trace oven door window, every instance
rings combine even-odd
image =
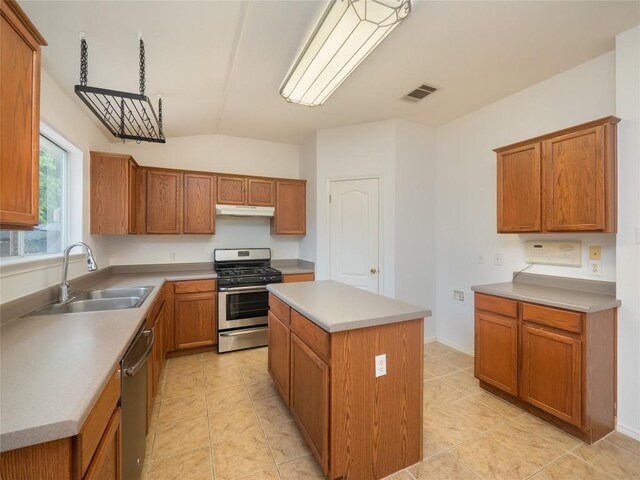
[[[268,291],[262,292],[248,292],[228,293],[226,300],[226,313],[227,321],[238,320],[250,318],[267,316],[269,308],[268,297]]]

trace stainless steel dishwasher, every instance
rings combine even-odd
[[[146,419],[147,397],[148,359],[152,352],[154,341],[154,335],[152,330],[145,330],[143,324],[124,356],[122,362],[122,395],[121,399],[122,419],[122,470],[123,480],[140,480],[145,455],[146,441]]]

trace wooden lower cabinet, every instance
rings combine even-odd
[[[268,349],[268,370],[278,391],[288,407],[289,406],[290,388],[290,366],[291,344],[291,334],[289,328],[275,315],[269,311],[268,320],[268,344],[272,347]]]
[[[329,430],[329,366],[319,357],[296,335],[291,334],[291,374],[290,407],[293,416],[300,428],[312,452],[320,464],[323,472],[327,473],[329,468],[329,452],[328,448]]]
[[[269,373],[323,472],[330,479],[343,477],[355,480],[381,479],[422,460],[422,400],[423,320],[420,319],[335,333],[330,334],[270,293],[269,334]],[[387,356],[387,375],[376,379],[374,369],[374,356],[384,352]],[[281,387],[287,382],[287,371],[289,389]]]
[[[118,407],[112,416],[91,464],[83,480],[122,480],[122,459],[121,452],[122,450],[121,411]]]
[[[174,349],[181,350],[217,344],[217,296],[215,280],[199,280],[195,281],[174,282]]]
[[[482,387],[518,405],[591,444],[615,429],[616,405],[616,354],[617,308],[591,313],[577,312],[475,293],[475,375]]]
[[[518,324],[517,319],[482,311],[476,311],[475,316],[475,369],[476,377],[512,395],[517,395],[517,375],[518,361],[517,354],[518,332]]]
[[[581,342],[579,338],[550,331],[534,325],[524,324],[522,328],[522,352],[521,399],[575,426],[581,426]]]
[[[121,394],[121,385],[120,370],[118,367],[112,374],[84,423],[79,434],[74,436],[0,453],[0,479],[5,480],[122,480],[121,415],[121,411],[118,405]]]
[[[283,274],[283,283],[303,282],[310,281],[314,281],[315,277],[314,273],[310,273],[288,274]]]

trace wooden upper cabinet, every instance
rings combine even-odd
[[[617,179],[616,134],[618,119],[614,116],[601,119],[497,149],[497,221],[499,233],[520,232],[562,232],[585,231],[616,233],[617,228]]]
[[[615,124],[607,123],[545,140],[542,144],[543,159],[544,211],[544,229],[548,231],[616,231],[616,166],[615,151],[609,151],[615,141]]]
[[[540,170],[541,162],[540,143],[529,145],[498,153],[497,164],[497,182],[498,232],[502,233],[511,232],[536,232],[541,230],[541,183]]]
[[[0,227],[8,229],[12,228],[25,229],[39,224],[39,130],[41,45],[46,46],[46,42],[16,2],[9,2],[2,0],[0,6],[0,172]]]
[[[91,152],[90,167],[90,210],[91,234],[127,234],[144,233],[144,214],[139,205],[144,203],[144,173],[131,156],[97,152]]]
[[[275,202],[275,186],[273,180],[261,178],[246,178],[247,188],[247,204],[255,206],[274,206]]]
[[[281,235],[306,235],[306,181],[298,180],[278,180],[276,183],[276,201],[274,221],[274,233]]]
[[[177,234],[181,233],[182,216],[182,180],[183,174],[180,172],[151,169],[147,169],[146,190],[146,232],[153,234]]]
[[[188,234],[211,234],[215,233],[215,225],[216,177],[212,175],[187,173],[184,173],[184,181],[183,200],[184,204],[183,213],[183,233]]]
[[[224,176],[217,176],[217,204],[223,204],[242,205],[246,204],[246,194],[245,179],[244,177]]]

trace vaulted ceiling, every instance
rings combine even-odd
[[[147,64],[146,77],[147,93],[155,104],[158,93],[163,95],[166,137],[216,133],[296,144],[314,130],[395,118],[436,126],[440,125],[613,49],[616,34],[640,23],[640,1],[414,1],[412,14],[368,57],[323,106],[312,108],[286,103],[278,93],[282,80],[326,7],[326,0],[268,1],[24,1],[19,2],[49,43],[43,50],[43,66],[84,110],[89,113],[72,91],[79,78],[79,32],[85,31],[89,47],[89,85],[138,92],[138,31],[144,34]],[[419,103],[408,103],[401,98],[423,82],[440,89]]]

